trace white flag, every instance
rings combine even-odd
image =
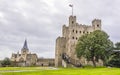
[[[68,5],[71,7],[73,7],[73,5],[71,4]]]

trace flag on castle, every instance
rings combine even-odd
[[[69,5],[72,9],[72,16],[73,14],[73,4],[69,4]]]
[[[71,4],[68,5],[71,7],[73,7],[73,5]]]

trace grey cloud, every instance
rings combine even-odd
[[[43,57],[50,57],[54,58],[55,46],[55,39],[62,34],[61,29],[62,31],[62,25],[64,24],[68,25],[68,18],[70,14],[71,16],[71,9],[69,6],[70,3],[74,4],[74,14],[75,16],[76,14],[78,23],[86,24],[90,25],[92,20],[95,18],[99,18],[102,19],[102,28],[110,35],[110,39],[114,41],[115,42],[120,41],[120,35],[118,35],[119,33],[120,23],[119,19],[120,13],[119,15],[120,10],[119,6],[120,2],[119,0],[112,1],[108,0],[100,1],[102,0],[75,0],[77,1],[71,0],[30,0],[32,1],[26,0],[10,0],[12,1],[6,0],[0,0],[0,51],[0,59],[4,58],[6,56],[10,56],[12,52],[15,52],[20,51],[21,47],[22,48],[24,41],[25,38],[29,39],[28,40],[28,44],[30,51],[38,54],[38,56]]]

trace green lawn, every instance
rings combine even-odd
[[[120,75],[120,68],[58,68],[58,69],[46,67],[8,67],[4,68],[0,68],[0,75]]]

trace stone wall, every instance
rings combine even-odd
[[[56,40],[56,44],[55,57],[55,66],[57,67],[58,66],[62,66],[62,52],[63,54],[66,50],[66,39],[63,37],[58,37]]]
[[[89,34],[94,31],[97,30],[101,30],[101,20],[97,19],[94,19],[91,24],[93,25],[86,25],[77,23],[76,18],[76,16],[70,16],[69,19],[69,24],[68,26],[64,25],[63,24],[62,31],[62,37],[58,37],[56,40],[56,44],[55,55],[55,64],[56,68],[58,66],[62,66],[62,53],[66,53],[67,55],[73,59],[76,59],[76,61],[79,60],[77,57],[75,49],[75,47],[79,38],[83,35],[85,34]],[[80,59],[81,62],[84,62],[85,65],[86,61],[85,59],[84,59]]]
[[[55,60],[51,58],[39,58],[37,61],[36,65],[39,66],[55,66]]]

